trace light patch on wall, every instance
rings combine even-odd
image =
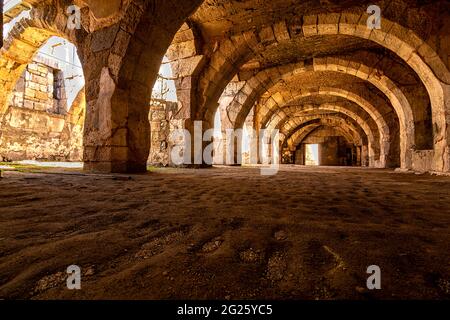
[[[7,12],[8,11],[15,6],[23,2],[20,0],[5,0],[4,3],[3,12]]]
[[[85,84],[82,66],[78,56],[76,47],[73,44],[62,38],[54,36],[50,38],[38,51],[34,59],[45,64],[56,65],[57,69],[62,72],[64,79],[64,85],[67,101],[67,105],[69,110],[78,94]]]
[[[8,37],[9,33],[14,26],[17,22],[24,18],[30,18],[30,10],[27,10],[22,12],[14,18],[9,22],[4,24],[3,27],[3,39],[5,39]],[[4,5],[3,11],[6,12],[16,5],[17,5],[17,3],[13,1],[11,1]],[[19,4],[22,1],[18,1]]]
[[[222,126],[221,121],[220,110],[218,109],[215,114],[214,121],[214,137],[217,138],[222,138]]]
[[[173,75],[172,74],[172,70],[170,64],[168,61],[167,57],[164,57],[163,61],[160,67],[159,76],[156,81],[152,91],[152,97],[155,99],[161,99],[167,101],[174,102],[178,102],[176,91],[175,83],[172,79]]]
[[[316,166],[320,165],[319,160],[319,145],[317,144],[307,144],[305,147],[305,164],[311,166]]]
[[[250,138],[249,136],[250,132],[248,126],[247,128],[247,124],[244,124],[243,129],[242,146],[242,153],[250,153]]]

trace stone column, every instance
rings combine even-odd
[[[85,149],[84,154],[85,170],[100,172],[145,172],[150,146],[150,127],[148,119],[148,108],[138,108],[139,104],[133,104],[132,99],[125,90],[118,89],[108,69],[104,67],[97,79],[87,79],[86,88],[91,95],[87,95],[87,106],[84,141]],[[91,94],[98,88],[98,95]]]
[[[369,156],[368,147],[367,145],[363,145],[361,149],[361,166],[366,167],[370,166],[369,165]]]
[[[155,56],[155,64],[146,66],[140,63],[137,58],[123,56],[130,41],[131,35],[123,30],[117,25],[113,25],[90,34],[84,42],[80,51],[80,56],[83,62],[86,85],[86,116],[84,138],[84,167],[86,171],[100,172],[133,173],[146,172],[150,145],[150,126],[148,118],[150,96],[149,85],[157,72],[158,65],[157,52]],[[134,65],[129,64],[134,60]]]
[[[272,160],[272,143],[270,135],[266,132],[263,138],[262,133],[263,132],[260,132],[259,143],[259,153],[260,163],[262,164],[266,164]]]
[[[362,166],[361,157],[361,148],[362,147],[358,146],[356,148],[356,165],[358,166]]]
[[[222,131],[224,156],[224,165],[236,166],[240,166],[242,163],[242,144],[243,130],[241,129],[236,130],[230,129],[226,129]]]
[[[304,156],[304,144],[301,144],[295,152],[295,159],[294,163],[297,165],[305,165]]]
[[[259,146],[258,129],[254,129],[250,134],[249,140],[250,146],[250,163],[251,165],[255,165],[260,163],[259,156]]]

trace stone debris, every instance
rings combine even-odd
[[[253,248],[249,248],[249,249],[242,252],[239,254],[241,260],[248,263],[259,263],[263,261],[264,259],[265,253],[260,250],[254,250]]]
[[[38,294],[47,290],[53,288],[65,285],[65,284],[67,277],[67,273],[63,272],[59,272],[54,274],[46,276],[39,280],[36,285],[33,291],[33,294]]]

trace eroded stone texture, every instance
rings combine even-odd
[[[69,111],[63,114],[53,113],[43,110],[12,105],[8,107],[7,111],[2,118],[0,136],[0,161],[36,160],[65,161],[82,161],[83,155],[83,132],[85,113],[86,109],[84,91],[81,91],[73,103]]]
[[[0,138],[0,161],[37,160],[70,161],[81,161],[83,152],[82,143],[83,125],[71,123],[66,115],[49,114],[44,112],[14,107],[10,107],[4,116]]]

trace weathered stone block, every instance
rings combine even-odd
[[[94,52],[97,52],[105,50],[111,48],[118,33],[119,29],[119,25],[117,24],[112,26],[101,29],[93,34],[91,46],[91,50]]]

